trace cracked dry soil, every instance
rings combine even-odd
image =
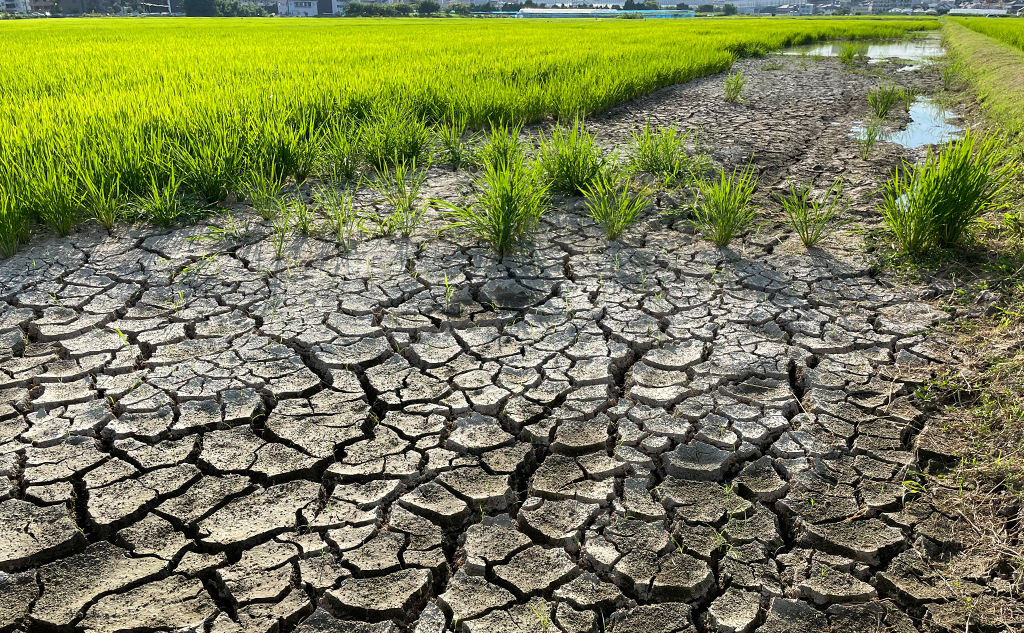
[[[559,201],[528,253],[499,262],[486,249],[433,234],[429,225],[411,239],[373,238],[344,254],[328,239],[294,238],[277,262],[266,227],[250,220],[248,243],[201,239],[210,229],[82,231],[67,239],[41,239],[0,266],[0,631],[441,632],[683,633],[688,631],[929,631],[953,605],[950,589],[932,573],[928,558],[954,541],[954,521],[923,503],[905,504],[904,476],[926,452],[914,448],[933,431],[911,396],[945,351],[925,333],[948,315],[876,280],[858,239],[841,235],[810,255],[774,223],[722,252],[654,213],[620,242],[606,242],[573,198]],[[873,191],[900,150],[882,143],[873,162],[860,161],[848,127],[865,113],[864,95],[876,79],[841,71],[835,61],[784,60],[785,71],[758,70],[763,61],[740,62],[750,78],[742,105],[721,103],[721,76],[670,88],[590,121],[605,143],[622,143],[630,127],[648,121],[703,129],[701,139],[723,165],[744,165],[754,156],[766,208],[769,190],[791,176],[826,186],[842,174],[853,194]],[[430,195],[456,199],[469,177],[434,168]],[[927,90],[936,77],[914,72],[901,80]],[[872,202],[858,199],[852,211],[869,219]],[[658,211],[679,203],[663,192]],[[983,589],[985,571],[969,579]]]

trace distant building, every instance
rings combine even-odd
[[[876,14],[893,12],[893,10],[908,11],[911,9],[911,0],[873,0],[870,5],[872,13]]]
[[[3,0],[2,6],[4,7],[4,12],[11,13],[25,14],[29,12],[30,8],[28,0]]]
[[[617,18],[623,15],[623,11],[603,9],[549,9],[523,8],[516,14],[516,18],[541,18],[552,19],[575,18]],[[638,10],[628,12],[638,14],[645,18],[659,19],[682,18],[694,18],[694,11],[676,10]]]
[[[314,17],[319,14],[318,0],[283,0],[278,2],[278,14],[285,16],[310,17]]]
[[[1003,16],[1007,15],[1007,9],[951,9],[948,15],[979,16]]]

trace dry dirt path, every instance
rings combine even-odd
[[[945,353],[926,333],[947,315],[877,281],[856,236],[836,239],[810,255],[773,224],[724,252],[654,218],[617,243],[608,243],[579,210],[579,200],[562,200],[527,255],[498,262],[487,250],[424,231],[412,239],[370,239],[344,254],[329,239],[293,239],[279,262],[264,228],[252,224],[255,242],[204,239],[206,225],[161,233],[145,228],[37,241],[0,268],[0,631],[234,631],[477,632],[637,633],[928,630],[954,597],[928,563],[952,538],[951,518],[904,496],[906,472],[923,467],[915,447],[929,421],[911,397]],[[855,191],[872,191],[899,149],[883,146],[876,161],[861,162],[847,133],[876,79],[845,73],[834,63],[787,59],[785,70],[757,70],[766,60],[742,62],[751,77],[743,104],[722,104],[720,76],[668,89],[590,122],[609,143],[646,119],[703,130],[701,139],[726,166],[756,160],[767,191],[789,174],[826,185],[842,173]],[[436,170],[431,195],[454,195],[463,177]],[[899,77],[926,87],[932,76]]]

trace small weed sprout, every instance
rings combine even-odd
[[[284,248],[290,227],[292,210],[291,205],[280,200],[277,205],[278,212],[272,221],[273,232],[272,235],[272,242],[274,246],[276,261],[283,259]]]
[[[727,102],[736,102],[740,101],[740,96],[747,80],[741,70],[728,75],[725,80],[724,87],[724,94],[723,99]]]
[[[609,161],[602,156],[602,148],[596,143],[595,136],[586,130],[582,119],[576,119],[570,127],[566,128],[556,124],[549,137],[540,132],[540,163],[553,190],[573,195],[583,194],[605,168]]]
[[[699,173],[707,171],[710,167],[710,158],[698,152],[691,156],[686,152],[686,144],[691,136],[691,131],[681,132],[675,127],[664,128],[656,131],[648,121],[642,130],[631,132],[630,150],[628,170],[634,173],[643,173],[662,177],[667,185],[687,177],[690,173]]]
[[[394,169],[377,169],[375,177],[369,185],[393,207],[393,211],[388,217],[378,220],[379,232],[387,236],[397,232],[408,237],[415,229],[425,212],[425,207],[418,205],[419,193],[426,179],[426,169],[417,169],[416,160],[412,159],[408,163],[396,157]]]
[[[696,181],[696,199],[692,206],[694,226],[717,246],[725,248],[738,235],[750,226],[755,216],[755,211],[750,206],[750,199],[758,182],[752,165],[742,171],[735,169],[730,175],[723,168],[716,179],[700,179]]]
[[[626,228],[633,224],[640,212],[650,204],[650,198],[644,190],[631,194],[631,181],[627,179],[620,181],[606,175],[601,175],[584,192],[588,212],[605,234],[608,240],[616,240]]]
[[[329,229],[335,236],[339,244],[344,251],[348,251],[354,241],[356,232],[362,228],[362,222],[357,213],[353,208],[352,196],[349,191],[327,186],[317,187],[314,193],[314,200],[325,215]]]
[[[547,186],[538,182],[526,165],[522,152],[510,157],[510,162],[503,165],[486,161],[484,171],[476,180],[481,193],[472,205],[464,207],[438,201],[440,205],[447,208],[450,221],[449,228],[467,230],[476,237],[489,243],[500,256],[507,254],[520,244],[537,225],[547,206]]]
[[[875,117],[881,120],[886,119],[893,107],[904,100],[904,91],[894,83],[888,87],[879,87],[869,92],[867,96],[867,100]]]
[[[791,181],[789,194],[780,198],[789,224],[797,234],[806,248],[813,248],[825,234],[826,229],[837,224],[840,217],[848,207],[850,203],[842,203],[841,196],[843,184],[841,179],[836,181],[820,199],[812,198],[810,185],[798,189]]]
[[[1014,164],[1006,160],[1008,155],[1001,137],[995,135],[977,136],[967,129],[962,139],[950,141],[938,151],[930,151],[923,163],[913,164],[904,161],[899,170],[892,174],[883,188],[883,198],[880,207],[883,219],[905,252],[918,254],[935,247],[946,248],[959,244],[981,216],[999,207],[998,199],[1009,183]]]
[[[550,630],[551,624],[546,609],[546,603],[541,599],[539,610],[531,605],[529,607],[537,619],[543,632],[546,633]]]

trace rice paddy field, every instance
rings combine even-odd
[[[984,18],[955,18],[954,21],[961,24],[974,31],[995,38],[1024,51],[1024,20],[996,20]]]
[[[181,186],[215,203],[254,172],[301,179],[314,170],[325,139],[340,130],[367,130],[360,137],[383,164],[400,155],[425,125],[447,120],[482,127],[489,121],[529,122],[591,114],[662,87],[726,70],[738,57],[763,54],[790,45],[829,39],[895,38],[937,26],[935,21],[801,20],[534,22],[503,20],[446,21],[129,19],[11,21],[0,24],[0,39],[12,63],[0,77],[0,246],[10,256],[41,223],[64,235],[80,220],[87,200],[124,200]]]

